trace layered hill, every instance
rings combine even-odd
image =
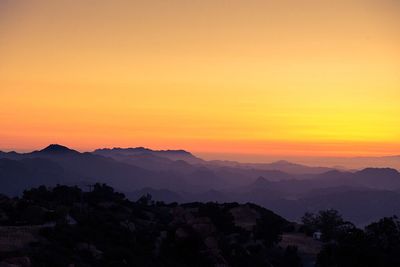
[[[400,175],[397,170],[388,168],[368,168],[356,171],[347,171],[316,167],[311,167],[284,161],[262,164],[255,164],[221,161],[205,161],[184,150],[153,150],[146,148],[125,148],[99,149],[92,152],[80,152],[61,145],[53,144],[43,149],[28,153],[0,152],[0,180],[1,192],[10,195],[20,195],[24,188],[45,184],[52,186],[57,184],[78,185],[83,188],[97,182],[109,184],[134,199],[147,192],[151,193],[156,199],[171,202],[205,201],[232,202],[253,202],[269,208],[294,220],[298,220],[305,211],[313,211],[324,208],[336,208],[353,221],[362,223],[377,219],[385,215],[389,216],[400,213],[396,200],[400,191]]]

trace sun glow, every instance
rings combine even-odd
[[[0,147],[6,149],[27,149],[57,142],[84,150],[101,146],[150,146],[156,148],[182,148],[203,152],[315,155],[380,155],[400,153],[400,30],[399,3],[390,0],[340,1],[329,3],[322,1],[150,1],[120,1],[118,5],[109,1],[49,1],[0,1]]]

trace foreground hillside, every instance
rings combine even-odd
[[[192,266],[239,267],[243,266],[288,267],[400,267],[400,222],[396,217],[384,218],[361,229],[346,221],[334,210],[324,210],[315,214],[307,213],[302,218],[302,224],[293,224],[272,212],[253,204],[223,203],[207,203],[167,204],[153,201],[150,195],[144,195],[135,202],[127,200],[124,195],[103,184],[93,184],[86,193],[77,187],[59,186],[52,188],[42,186],[25,191],[22,198],[10,198],[0,195],[0,267],[65,266],[160,266]]]
[[[50,190],[44,186],[26,191],[21,199],[2,197],[0,203],[0,262],[0,266],[178,266],[295,266],[299,261],[295,251],[285,251],[277,246],[282,232],[292,225],[284,219],[268,210],[252,204],[240,205],[235,203],[221,204],[210,203],[172,204],[154,203],[149,196],[144,196],[135,203],[126,199],[123,194],[114,192],[112,188],[105,185],[95,184],[89,192],[83,192],[77,187],[58,186]]]

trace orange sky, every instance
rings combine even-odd
[[[319,156],[381,155],[400,154],[400,15],[400,2],[395,0],[347,0],[325,1],[318,0],[224,1],[206,0],[196,1],[158,1],[40,0],[36,1],[0,0],[0,149],[26,150],[39,148],[50,143],[61,143],[81,150],[114,146],[146,146],[154,148],[183,148],[199,153]]]

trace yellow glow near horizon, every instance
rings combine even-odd
[[[400,18],[400,2],[390,0],[340,0],[331,2],[318,0],[228,1],[70,1],[64,0],[14,1],[0,1],[0,149],[30,149],[57,142],[81,149],[109,146],[148,146],[158,148],[183,148],[198,152],[245,153],[287,155],[380,155],[400,153]]]

